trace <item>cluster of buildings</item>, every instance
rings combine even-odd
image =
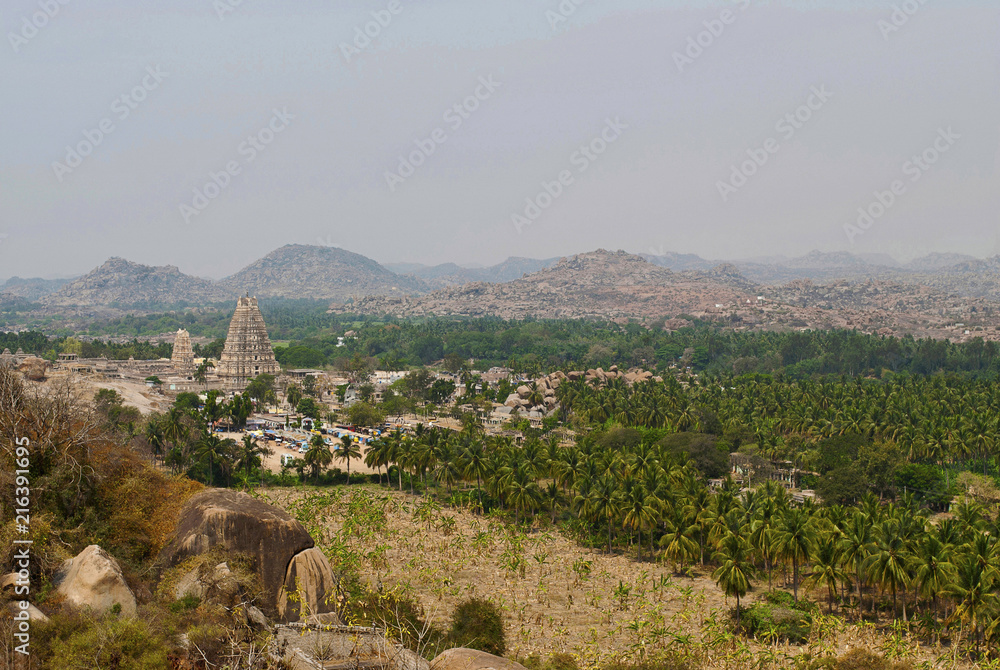
[[[133,357],[126,361],[110,360],[104,357],[85,359],[71,353],[60,354],[52,366],[53,370],[79,374],[96,374],[138,382],[176,392],[216,389],[231,393],[241,392],[252,379],[262,374],[280,375],[280,366],[276,360],[256,298],[248,296],[239,298],[230,324],[224,349],[218,361],[195,357],[189,332],[181,328],[175,335],[172,358],[137,362]],[[15,354],[6,349],[0,356],[0,366],[16,368],[35,357],[20,350]],[[198,373],[199,367],[204,372],[204,379]]]

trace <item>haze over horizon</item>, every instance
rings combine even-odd
[[[492,265],[512,256],[547,258],[603,248],[641,253],[676,252],[723,260],[836,251],[892,255],[901,263],[937,250],[986,257],[1000,253],[1000,5],[986,0],[927,1],[890,31],[896,0],[791,2],[645,0],[585,1],[564,17],[558,0],[398,1],[396,14],[381,0],[347,0],[332,8],[313,0],[247,0],[220,15],[209,0],[67,2],[31,36],[18,38],[39,7],[37,0],[9,0],[0,16],[8,46],[0,48],[0,74],[8,92],[0,103],[6,132],[0,135],[0,277],[80,276],[114,256],[149,265],[176,265],[186,274],[221,279],[285,243],[333,245],[388,263]],[[849,235],[846,226],[898,181],[903,187],[866,230]],[[433,149],[407,177],[398,163],[435,137]],[[89,141],[107,120],[94,149],[73,168],[66,149]],[[757,157],[745,184],[726,189],[733,168]],[[351,44],[374,16],[384,23],[367,47]],[[551,203],[524,226],[527,199],[544,202],[547,184]],[[215,174],[219,193],[199,209],[198,197]],[[604,152],[587,158],[579,147],[593,143]],[[912,158],[934,149],[925,170]],[[270,143],[244,144],[251,135]]]

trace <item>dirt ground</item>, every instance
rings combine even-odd
[[[691,576],[678,575],[663,564],[587,549],[550,526],[522,534],[497,519],[480,516],[464,510],[442,509],[431,500],[372,486],[314,490],[284,489],[268,491],[267,499],[299,516],[329,556],[354,558],[363,578],[373,587],[398,588],[414,596],[434,622],[445,629],[455,605],[470,596],[484,596],[496,602],[505,612],[509,658],[566,652],[575,654],[585,668],[611,658],[636,657],[659,649],[717,651],[720,659],[703,667],[751,667],[750,661],[773,656],[780,667],[802,652],[842,654],[853,645],[880,650],[885,642],[879,633],[844,626],[840,619],[828,620],[822,640],[805,648],[780,644],[767,646],[738,641],[721,626],[734,602],[717,589],[708,569],[696,568]],[[927,651],[920,658],[935,657]]]
[[[172,405],[172,398],[161,394],[142,383],[119,380],[111,380],[96,376],[72,374],[61,372],[57,372],[50,375],[43,384],[44,388],[52,390],[61,385],[69,384],[74,388],[75,392],[85,396],[93,397],[99,389],[113,389],[123,397],[125,405],[134,406],[144,415],[166,411]]]

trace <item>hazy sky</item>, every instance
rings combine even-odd
[[[383,261],[495,263],[509,256],[551,257],[603,247],[637,252],[674,251],[726,258],[841,250],[892,254],[904,260],[936,250],[985,256],[1000,253],[1000,3],[995,0],[797,1],[561,0],[2,0],[0,61],[0,277],[83,274],[113,255],[218,279],[285,243],[334,244]],[[860,207],[877,215],[856,228]]]

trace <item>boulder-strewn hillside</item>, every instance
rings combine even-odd
[[[723,302],[731,303],[745,295],[749,283],[737,274],[675,273],[624,251],[612,252],[599,250],[562,259],[554,266],[506,283],[477,282],[458,287],[442,289],[419,298],[365,298],[352,307],[352,311],[406,315],[449,315],[554,318],[619,318],[672,315],[693,310],[699,311]]]
[[[228,295],[240,295],[247,291],[260,297],[310,298],[342,302],[370,295],[399,296],[425,292],[429,288],[419,279],[395,274],[370,258],[338,248],[301,245],[287,245],[274,251],[219,283]]]
[[[152,267],[131,262],[115,256],[86,275],[67,284],[56,292],[43,297],[40,302],[48,307],[79,307],[106,306],[127,308],[157,305],[172,305],[181,303],[200,304],[227,300],[230,296],[210,280],[195,277],[181,273],[176,266]]]

